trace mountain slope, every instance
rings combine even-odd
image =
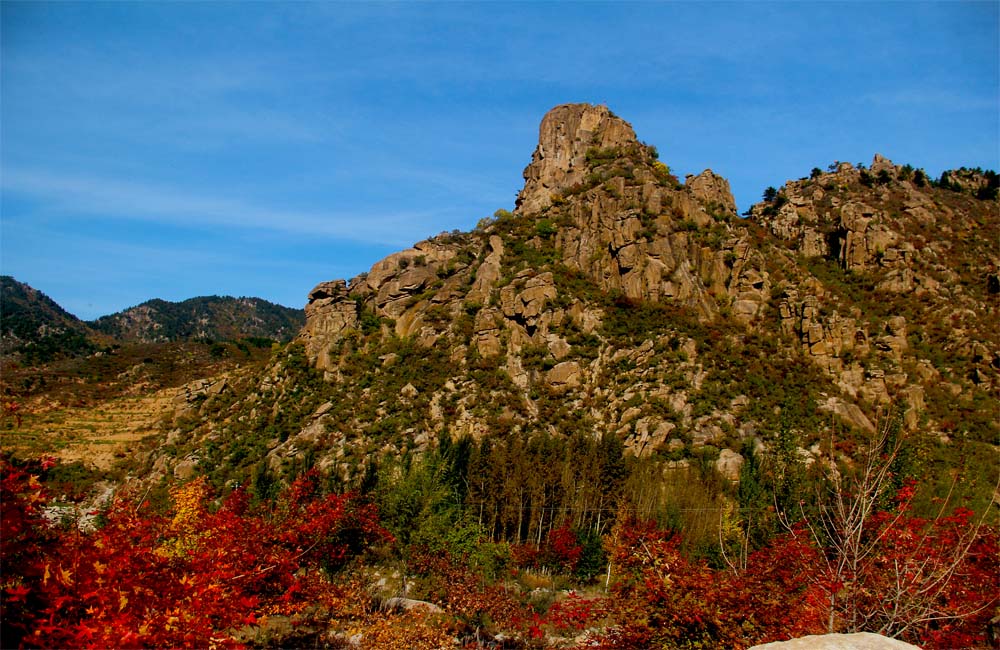
[[[28,363],[50,360],[58,356],[79,354],[91,352],[94,348],[90,340],[94,333],[86,324],[67,312],[45,294],[9,276],[0,276],[0,355],[18,354]]]
[[[320,283],[309,295],[306,325],[296,342],[262,374],[233,378],[228,395],[201,403],[199,420],[176,422],[168,449],[151,452],[150,461],[163,473],[179,462],[200,467],[218,480],[242,480],[261,458],[276,472],[315,463],[343,481],[361,476],[379,457],[432,448],[444,440],[476,440],[480,454],[529,449],[545,440],[618,441],[629,457],[648,459],[652,467],[713,471],[735,481],[748,449],[779,451],[811,463],[846,457],[897,411],[920,468],[971,461],[971,474],[994,472],[1000,371],[995,280],[1000,243],[978,232],[1000,232],[997,203],[979,190],[990,183],[988,174],[964,173],[968,188],[937,187],[877,156],[870,172],[846,167],[787,185],[740,220],[726,181],[709,170],[680,182],[626,123],[604,107],[578,104],[556,107],[542,121],[539,140],[513,213],[502,210],[471,233],[442,234],[387,257],[358,278]]]
[[[751,219],[767,231],[768,260],[784,279],[776,288],[777,320],[783,332],[799,342],[806,357],[836,379],[838,388],[848,397],[872,406],[905,399],[909,407],[908,426],[933,427],[943,434],[972,435],[983,441],[997,442],[997,391],[1000,386],[1000,335],[997,331],[1000,255],[998,203],[984,189],[996,184],[996,174],[962,170],[943,174],[944,183],[929,183],[920,170],[894,164],[877,154],[869,170],[840,162],[827,174],[815,169],[811,178],[788,182],[774,197],[751,208]],[[946,180],[950,177],[966,179],[966,186]]]
[[[278,305],[259,298],[206,296],[176,302],[154,299],[118,313],[102,317],[90,324],[94,329],[122,341],[150,343],[194,339],[233,340],[240,338],[253,337],[288,340],[294,336],[305,322],[303,311]]]

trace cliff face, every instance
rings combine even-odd
[[[987,174],[975,172],[951,173],[966,180],[968,186],[933,187],[920,172],[877,155],[867,170],[842,162],[831,171],[786,184],[772,200],[752,207],[750,218],[770,235],[767,245],[782,252],[776,257],[789,276],[779,287],[778,313],[781,332],[800,342],[804,355],[836,378],[838,386],[849,398],[880,405],[904,398],[909,406],[908,423],[915,429],[927,389],[940,390],[941,370],[954,378],[948,390],[959,396],[969,384],[995,395],[1000,367],[1000,341],[992,324],[997,318],[996,273],[1000,263],[997,234],[1000,230],[996,200],[980,200],[973,191],[988,186]],[[942,360],[949,355],[963,367],[956,377],[954,368]]]
[[[727,181],[709,170],[680,182],[626,123],[602,106],[560,105],[545,116],[514,212],[501,211],[470,233],[440,235],[389,256],[358,278],[320,283],[310,294],[300,339],[306,364],[321,371],[325,381],[304,387],[298,358],[276,362],[265,377],[234,381],[226,418],[192,431],[191,441],[269,431],[278,417],[293,433],[259,441],[273,467],[311,453],[325,467],[349,476],[372,454],[431,446],[437,438],[584,431],[596,437],[615,435],[636,455],[659,455],[681,464],[709,449],[721,473],[738,477],[742,444],[772,445],[782,431],[794,431],[803,457],[820,458],[820,442],[842,431],[871,432],[889,404],[906,405],[906,427],[941,445],[957,436],[986,443],[995,440],[1000,364],[997,311],[1000,218],[996,201],[979,198],[996,178],[979,172],[955,172],[948,189],[879,156],[866,171],[846,165],[788,184],[740,219]]]
[[[558,195],[568,188],[581,183],[589,172],[588,153],[595,149],[614,149],[631,146],[637,143],[636,137],[631,125],[614,115],[604,106],[595,106],[584,104],[566,104],[554,108],[545,115],[539,128],[539,142],[532,156],[532,160],[524,172],[525,185],[517,198],[515,213],[533,214],[552,205],[554,195]]]
[[[740,322],[752,322],[769,298],[767,273],[737,218],[735,204],[727,181],[708,170],[681,185],[664,164],[657,162],[655,150],[639,142],[630,125],[600,106],[576,104],[556,107],[541,122],[539,144],[524,174],[526,181],[513,215],[469,235],[437,237],[379,261],[368,274],[332,290],[330,282],[319,285],[310,295],[309,316],[303,336],[310,356],[323,370],[332,367],[324,350],[344,331],[356,327],[362,309],[395,321],[394,332],[400,336],[419,334],[425,341],[436,336],[425,318],[428,307],[469,300],[491,308],[477,320],[479,335],[489,350],[496,348],[493,339],[509,326],[493,325],[499,316],[520,327],[514,341],[534,340],[537,314],[525,317],[510,300],[522,299],[529,312],[541,309],[540,297],[556,290],[542,288],[537,278],[524,295],[509,296],[520,284],[502,276],[501,267],[515,255],[503,241],[544,253],[546,264],[556,263],[586,276],[604,291],[621,293],[631,300],[673,300],[692,307],[707,322],[717,317],[721,308],[730,309]],[[542,269],[520,265],[530,275]]]

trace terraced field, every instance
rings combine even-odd
[[[172,414],[177,405],[171,401],[191,382],[223,376],[235,368],[250,368],[266,362],[272,350],[234,344],[181,342],[153,344],[127,344],[102,354],[60,360],[38,367],[24,367],[0,358],[0,446],[4,453],[23,458],[53,454],[65,464],[79,463],[99,473],[109,470],[116,461],[129,455],[143,438],[158,432],[161,419]]]
[[[22,414],[21,425],[2,431],[2,447],[18,456],[53,454],[65,463],[79,462],[98,470],[109,470],[116,459],[124,457],[132,450],[133,444],[157,432],[161,419],[174,410],[173,398],[179,393],[179,388],[165,388],[143,396],[113,398],[88,407],[59,407]]]

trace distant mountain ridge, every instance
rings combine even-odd
[[[46,294],[9,276],[0,276],[0,354],[5,356],[12,353],[22,354],[27,362],[46,361],[56,356],[88,353],[94,349],[94,332],[81,320],[66,311]]]
[[[305,311],[275,304],[258,297],[202,296],[178,302],[153,299],[117,313],[102,317],[90,323],[96,331],[112,336],[121,341],[149,342],[162,342],[193,339],[230,340],[249,337],[269,338],[281,341],[290,340],[305,323]]]
[[[158,343],[199,339],[224,341],[245,338],[259,338],[287,341],[294,337],[305,323],[305,311],[286,307],[255,297],[203,296],[177,302],[153,299],[131,308],[90,321],[83,321],[68,312],[44,293],[10,276],[0,276],[0,351],[4,356],[17,355],[26,363],[46,362],[55,358],[93,353],[100,345],[111,343]]]

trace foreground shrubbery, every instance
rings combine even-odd
[[[558,526],[539,548],[518,547],[501,571],[486,572],[469,558],[419,545],[403,548],[381,525],[374,506],[354,496],[323,493],[317,472],[305,473],[274,502],[254,506],[243,489],[216,501],[203,479],[174,487],[168,508],[158,513],[136,494],[113,502],[93,533],[48,525],[41,514],[47,498],[37,477],[2,460],[3,561],[2,600],[3,647],[206,647],[280,645],[340,647],[358,633],[363,647],[438,648],[461,644],[471,648],[502,633],[504,648],[581,644],[605,648],[734,648],[833,629],[882,631],[933,647],[989,647],[987,623],[996,613],[1000,579],[996,530],[979,525],[965,509],[927,522],[907,512],[912,490],[905,488],[865,520],[856,537],[861,553],[852,555],[836,528],[806,520],[747,556],[743,565],[720,570],[682,553],[682,535],[622,514],[602,541],[611,567],[581,593],[565,590],[582,557],[584,541],[568,526]],[[370,567],[390,568],[402,559],[414,595],[439,605],[444,613],[382,611],[371,587]]]
[[[212,512],[209,491],[202,479],[172,489],[173,504],[167,514],[154,513],[141,499],[117,499],[103,516],[103,524],[93,533],[85,534],[73,527],[53,530],[40,516],[45,497],[36,478],[3,462],[3,647],[29,646],[50,647],[203,647],[233,644],[235,630],[273,614],[287,615],[343,598],[343,586],[330,583],[328,576],[371,544],[390,540],[372,507],[345,496],[320,494],[314,474],[297,480],[270,509],[249,510],[247,492],[236,489]]]

